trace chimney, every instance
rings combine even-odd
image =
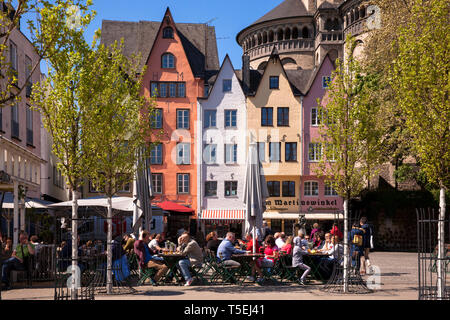
[[[250,56],[247,54],[243,54],[242,59],[242,80],[245,94],[246,92],[247,94],[250,90]]]

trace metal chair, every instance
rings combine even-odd
[[[210,266],[212,273],[210,279],[210,283],[217,283],[220,279],[222,283],[237,283],[235,276],[236,272],[239,268],[234,266],[226,266],[221,263],[217,261],[217,259],[211,251],[207,250],[209,268]]]
[[[279,276],[281,281],[287,281],[296,282],[300,279],[297,275],[298,268],[292,266],[292,255],[290,255],[283,253],[284,254],[280,254],[279,258],[281,266],[280,268],[280,272]]]

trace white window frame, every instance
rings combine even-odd
[[[177,194],[189,194],[190,192],[190,175],[186,173],[178,173],[177,176]],[[180,186],[182,189],[182,191],[180,191]],[[181,181],[180,182],[180,177],[182,177]],[[182,185],[179,184],[181,183]],[[187,192],[186,190],[187,188]]]
[[[331,196],[335,197],[338,196],[338,195],[335,189],[330,185],[326,183],[325,182],[324,195],[325,196]]]
[[[163,184],[163,174],[161,173],[152,173],[151,176],[152,190],[154,194],[162,194]],[[160,183],[159,188],[158,190],[158,182]]]
[[[237,144],[225,144],[225,164],[236,164],[237,162]],[[232,153],[232,154],[229,153],[233,152]]]
[[[166,69],[171,69],[175,68],[175,57],[173,54],[169,53],[164,53],[162,57],[162,63],[161,68]]]
[[[226,109],[225,111],[224,109],[225,117],[225,128],[236,128],[237,126],[237,110],[235,109]],[[234,114],[234,122],[235,122],[233,126],[233,112]],[[227,125],[227,121],[229,121],[230,125]]]
[[[206,144],[204,150],[204,162],[207,164],[216,164],[217,162],[217,144]],[[214,155],[212,155],[212,154],[214,150]]]
[[[318,126],[320,125],[319,108],[315,107],[314,106],[311,110],[311,126]],[[314,115],[315,112],[315,117]]]
[[[191,164],[190,153],[190,144],[188,143],[179,143],[178,142],[176,151],[177,153],[176,159],[177,163],[175,164],[180,165],[184,165]],[[181,155],[180,153],[181,151]]]
[[[150,164],[154,165],[155,164],[162,164],[163,156],[163,147],[162,143],[159,143],[152,148],[150,155]],[[155,161],[153,160],[157,160],[160,159],[160,161]]]
[[[185,129],[187,130],[191,127],[189,126],[190,110],[188,109],[177,109],[177,115],[176,119],[177,123],[176,128],[179,129]],[[187,112],[187,117],[186,115]]]
[[[308,151],[308,161],[311,162],[318,162],[321,160],[323,153],[322,147],[323,149],[323,147],[321,143],[314,143],[310,142],[309,144]],[[310,156],[313,155],[313,158]]]
[[[204,110],[204,128],[216,128],[217,126],[217,111],[215,110]],[[214,114],[214,117],[208,116],[212,114]],[[209,118],[209,126],[208,123],[207,118],[208,120]],[[211,121],[212,117],[214,121]]]
[[[315,197],[319,196],[319,185],[318,181],[305,181],[304,184],[304,196],[313,196]],[[313,184],[317,185],[317,188],[314,188],[313,190]],[[317,190],[316,194],[313,193],[314,190]]]

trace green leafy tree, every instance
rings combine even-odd
[[[385,132],[383,136],[383,147],[382,151],[383,155],[395,168],[394,180],[396,189],[401,179],[397,179],[406,169],[401,166],[410,166],[404,161],[412,162],[409,160],[417,161],[416,156],[411,148],[411,137],[405,126],[405,118],[397,101],[397,97],[394,92],[390,83],[390,76],[388,71],[390,67],[390,61],[393,61],[398,55],[398,47],[397,43],[398,37],[397,29],[401,26],[407,25],[411,18],[411,0],[394,1],[390,0],[372,0],[371,3],[379,7],[381,16],[381,28],[375,28],[370,30],[367,34],[362,55],[361,64],[365,73],[377,78],[377,85],[370,93],[372,102],[379,104],[380,112],[377,119],[379,124],[385,128]],[[414,180],[410,176],[409,181]]]
[[[449,81],[450,63],[449,59],[450,49],[450,29],[448,21],[450,14],[450,3],[445,0],[411,0],[410,19],[408,24],[401,26],[396,30],[397,38],[395,44],[398,49],[398,56],[392,60],[390,71],[390,82],[405,120],[406,129],[411,137],[411,145],[429,182],[438,184],[440,191],[440,217],[438,237],[439,242],[438,259],[444,259],[444,222],[446,209],[445,192],[450,187],[450,124]],[[443,260],[438,260],[438,298],[442,298],[445,290]]]
[[[92,53],[90,58],[92,66],[89,70],[93,73],[87,76],[92,80],[93,85],[91,89],[92,94],[90,106],[95,114],[95,131],[90,134],[88,144],[90,148],[95,149],[95,155],[92,159],[91,172],[90,178],[96,188],[104,193],[108,199],[107,212],[107,223],[108,227],[107,238],[107,293],[112,293],[112,252],[111,248],[112,232],[112,197],[123,189],[123,185],[132,181],[137,170],[138,156],[148,157],[151,144],[146,141],[151,135],[151,121],[155,104],[155,99],[147,100],[141,95],[142,83],[142,76],[146,70],[138,70],[140,56],[128,58],[122,54],[123,48],[117,42],[108,47],[101,45]],[[141,155],[140,150],[145,150]]]
[[[320,137],[317,142],[322,146],[322,157],[315,171],[320,177],[324,177],[326,183],[332,186],[344,200],[344,292],[348,291],[348,266],[349,262],[348,225],[348,208],[349,200],[360,195],[366,184],[377,172],[375,169],[382,160],[380,143],[383,132],[376,123],[379,108],[377,104],[373,103],[370,98],[370,92],[373,80],[368,76],[362,75],[358,61],[352,56],[356,44],[354,39],[349,36],[346,40],[346,59],[343,64],[337,60],[337,68],[333,74],[331,82],[323,100],[319,105],[322,121],[319,129]]]
[[[72,298],[76,300],[77,292],[75,285],[78,255],[77,234],[78,225],[77,221],[78,215],[78,189],[82,183],[82,178],[90,174],[90,165],[96,152],[88,145],[89,139],[95,129],[95,115],[91,106],[91,90],[92,82],[89,77],[94,67],[90,59],[92,47],[85,42],[84,31],[94,17],[95,12],[89,9],[90,1],[88,0],[85,5],[78,4],[76,24],[69,23],[64,19],[68,13],[73,10],[73,1],[61,1],[56,7],[46,8],[40,11],[38,22],[34,27],[35,35],[39,35],[38,41],[48,48],[48,74],[46,79],[40,83],[35,84],[31,99],[33,107],[41,113],[44,126],[53,139],[52,151],[59,160],[57,166],[65,177],[73,201],[72,210],[72,290]],[[52,39],[60,39],[56,42]]]
[[[0,18],[0,92],[0,107],[12,105],[21,99],[21,95],[24,90],[31,82],[31,77],[40,65],[41,61],[50,58],[53,53],[54,49],[64,45],[68,39],[66,35],[60,32],[58,28],[63,24],[70,23],[76,15],[70,8],[73,6],[78,8],[82,11],[86,9],[85,0],[56,0],[52,1],[38,0],[6,0],[1,1]],[[28,75],[23,83],[19,83],[17,70],[14,69],[11,63],[7,58],[9,53],[9,43],[12,33],[17,30],[21,21],[26,18],[30,34],[30,40],[34,47],[38,57],[32,63],[28,68]],[[83,24],[85,22],[75,19],[77,23]],[[29,17],[39,17],[35,20],[29,18]]]

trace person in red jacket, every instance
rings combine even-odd
[[[342,240],[343,239],[343,235],[341,231],[339,229],[336,223],[333,223],[333,225],[330,231],[330,234],[336,236],[340,237],[339,238],[339,240]]]

